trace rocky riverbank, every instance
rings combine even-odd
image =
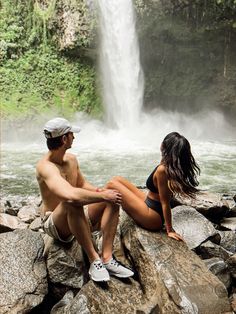
[[[178,205],[173,210],[173,221],[174,227],[185,239],[185,243],[177,242],[167,237],[164,231],[160,232],[149,232],[139,227],[121,210],[119,227],[117,231],[114,247],[114,255],[125,264],[130,266],[136,271],[133,279],[119,280],[113,277],[108,284],[97,284],[88,279],[88,262],[76,240],[69,246],[62,245],[46,235],[42,232],[39,210],[40,198],[14,199],[3,199],[0,208],[0,262],[1,272],[0,295],[0,313],[50,313],[54,314],[67,313],[196,313],[204,314],[231,313],[236,310],[236,215],[235,197],[207,193],[203,193],[194,201],[180,200]],[[93,233],[94,240],[99,250],[101,241],[100,233]]]

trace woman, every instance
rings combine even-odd
[[[108,184],[108,188],[117,189],[122,195],[122,207],[136,222],[140,226],[149,230],[158,230],[162,229],[164,222],[166,230],[168,236],[177,240],[183,240],[181,236],[175,232],[172,227],[171,206],[173,195],[185,196],[194,198],[196,193],[199,191],[196,187],[198,183],[196,176],[200,173],[200,169],[196,163],[192,154],[189,142],[185,137],[176,132],[172,132],[165,137],[161,145],[161,153],[162,157],[160,162],[147,179],[146,185],[148,189],[148,195],[142,192],[127,180],[121,177],[114,177]]]

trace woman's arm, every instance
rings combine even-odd
[[[183,240],[181,236],[175,232],[172,226],[172,217],[171,213],[170,200],[172,196],[172,192],[170,190],[168,186],[168,181],[167,176],[165,171],[165,167],[164,165],[160,165],[157,169],[154,176],[155,177],[158,188],[160,200],[162,206],[166,229],[168,236],[177,240]]]

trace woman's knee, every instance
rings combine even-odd
[[[120,176],[115,176],[113,177],[108,181],[106,186],[107,188],[116,189],[118,184],[122,183],[122,177]]]

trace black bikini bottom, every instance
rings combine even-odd
[[[164,217],[162,207],[160,202],[156,200],[154,200],[150,198],[147,195],[145,202],[147,206],[155,211],[161,216],[162,224],[164,224]]]

